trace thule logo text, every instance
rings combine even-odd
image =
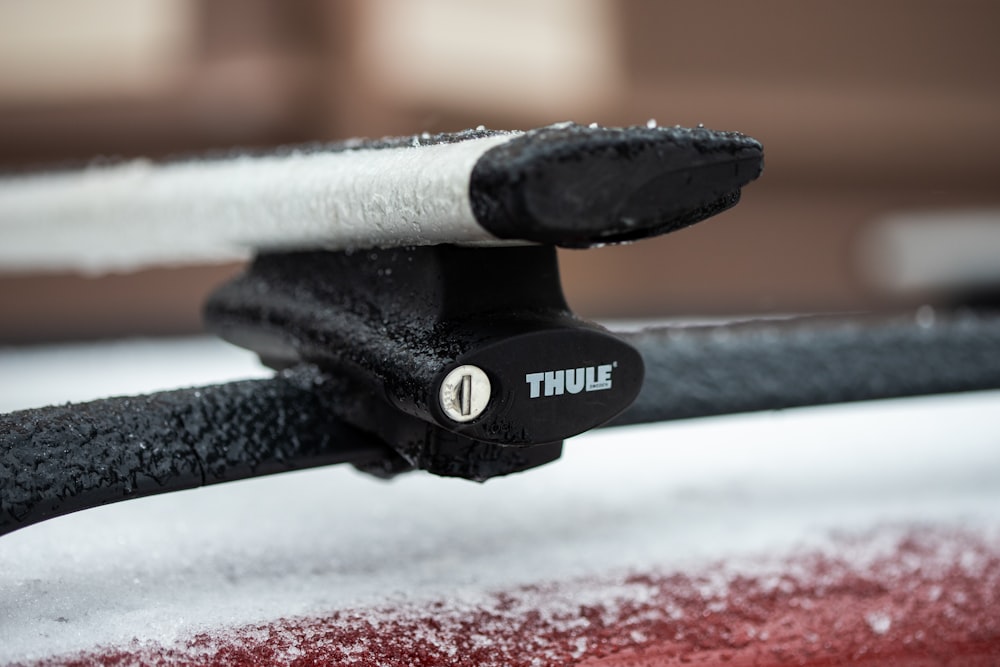
[[[612,389],[612,370],[617,367],[617,362],[595,366],[531,373],[525,374],[525,381],[529,386],[529,398],[537,398],[543,396],[563,395],[564,393],[577,394],[584,391],[588,392]]]

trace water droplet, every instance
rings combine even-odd
[[[587,126],[591,129],[595,129],[599,127],[598,123],[596,122],[592,122]]]
[[[421,133],[420,138],[424,140],[427,140],[431,138],[430,132],[426,132],[426,131]]]
[[[485,131],[486,129],[485,125],[478,125],[475,129],[480,132]]]
[[[649,128],[656,128],[657,126],[657,122],[654,118],[650,118],[650,119],[646,121],[646,127]]]
[[[705,125],[702,123],[698,123],[696,127],[699,129],[704,129]]]

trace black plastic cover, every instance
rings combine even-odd
[[[470,197],[474,216],[482,226],[499,238],[525,240],[568,247],[583,247],[634,240],[675,231],[705,219],[738,203],[741,187],[760,176],[764,164],[761,143],[737,132],[721,132],[703,128],[661,127],[604,128],[567,123],[533,130],[489,150],[475,165],[470,180]]]

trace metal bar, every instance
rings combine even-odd
[[[332,406],[350,401],[333,379],[309,367],[280,373],[272,378],[37,409],[0,415],[0,534],[64,514],[117,501],[278,472],[345,462],[363,463],[395,455],[378,440],[335,418]]]
[[[1000,311],[963,309],[936,313],[927,306],[911,314],[892,317],[859,316],[818,317],[763,321],[705,327],[662,327],[619,335],[639,350],[646,368],[645,382],[636,401],[607,425],[611,426],[813,405],[1000,388]]]
[[[373,406],[349,382],[304,365],[269,379],[0,414],[0,535],[51,517],[110,502],[288,470],[349,462],[378,474],[392,474],[408,467],[384,442],[350,425],[351,415],[372,417]],[[1000,388],[1000,312],[968,309],[936,314],[925,308],[908,317],[819,317],[699,327],[661,327],[620,335],[640,351],[646,367],[646,378],[637,400],[608,426],[842,402]],[[559,455],[555,448],[518,469],[546,462]],[[393,413],[374,417],[380,421],[414,419]]]

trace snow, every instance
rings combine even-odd
[[[892,623],[891,616],[883,612],[873,612],[866,615],[865,619],[872,631],[877,635],[883,635],[887,633],[891,627]]]
[[[102,645],[126,646],[135,638],[168,644],[202,631],[338,609],[404,607],[425,600],[448,600],[450,609],[474,609],[493,592],[519,586],[636,571],[698,570],[711,562],[726,561],[726,570],[699,580],[705,599],[722,600],[734,572],[751,571],[779,590],[796,571],[768,570],[759,558],[807,550],[828,552],[859,566],[885,555],[914,526],[958,528],[995,540],[1000,533],[1000,431],[996,430],[1000,391],[743,415],[600,431],[568,441],[563,459],[547,467],[482,484],[411,474],[386,483],[341,466],[286,474],[122,503],[52,520],[0,538],[0,663],[32,659]],[[38,403],[47,387],[51,401],[82,398],[84,384],[93,396],[161,388],[184,379],[214,381],[263,373],[250,357],[209,340],[166,341],[0,351],[0,402],[9,410],[25,385],[25,403]],[[653,592],[639,581],[611,589],[581,587],[565,610],[552,603],[540,613],[569,624],[580,604],[646,599]],[[876,609],[863,618],[874,634],[889,633],[893,620]],[[979,565],[975,554],[942,554],[973,574]],[[875,534],[852,548],[842,536]],[[86,371],[95,359],[105,360],[100,373]],[[65,381],[77,372],[87,380]]]
[[[260,364],[255,354],[215,338],[194,337],[169,340],[137,339],[100,344],[70,344],[15,348],[0,348],[0,413],[67,402],[80,402],[110,395],[146,393],[186,386],[205,385],[240,379],[267,377],[273,372]]]

